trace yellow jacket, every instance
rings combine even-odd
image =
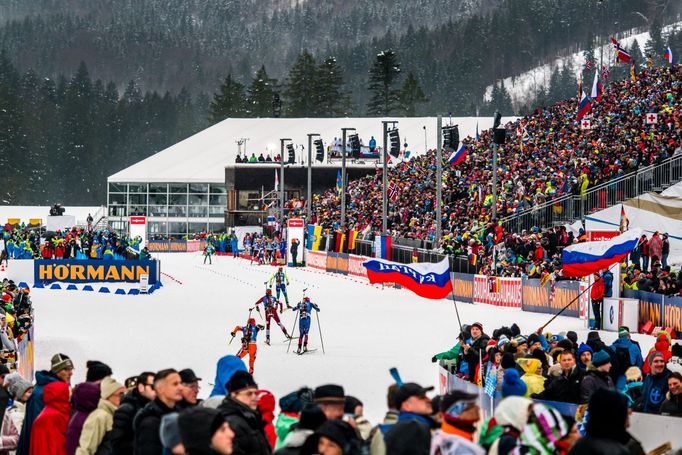
[[[531,397],[532,394],[538,394],[543,392],[545,379],[542,375],[536,373],[541,366],[540,360],[533,358],[521,358],[516,361],[526,373],[520,378],[527,386],[527,390],[526,397]]]

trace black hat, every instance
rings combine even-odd
[[[358,406],[363,406],[363,403],[357,398],[353,396],[346,396],[345,399],[344,409],[344,413],[349,414],[355,414],[355,408]]]
[[[181,382],[187,384],[189,384],[200,381],[203,379],[197,377],[193,371],[192,369],[184,369],[178,372],[181,378]]]
[[[0,375],[6,375],[10,374],[10,372],[8,368],[5,364],[0,364]]]
[[[566,338],[567,338],[575,345],[573,346],[577,346],[578,344],[577,339],[578,341],[577,333],[573,331],[568,331],[566,334]]]
[[[226,390],[230,393],[250,388],[258,388],[258,386],[255,382],[251,374],[247,372],[243,371],[236,371],[232,376],[225,386]]]
[[[343,387],[338,385],[332,384],[328,384],[317,387],[314,391],[313,398],[314,403],[338,403],[345,404],[345,393]]]
[[[592,331],[588,333],[587,339],[588,343],[590,341],[594,341],[599,340],[600,342],[600,337],[598,332],[596,331]]]
[[[456,403],[460,401],[471,401],[476,399],[479,395],[469,393],[461,390],[454,390],[442,396],[440,404],[440,411],[444,413]]]
[[[222,425],[225,420],[218,410],[212,408],[202,407],[191,407],[180,413],[178,420],[178,424],[183,445],[188,453],[195,454],[199,454],[210,453],[211,439],[213,435]]]
[[[87,361],[86,364],[87,371],[86,376],[86,382],[95,382],[103,379],[108,376],[111,376],[113,373],[110,367],[102,362],[94,360],[92,361]]]
[[[479,329],[479,330],[483,331],[483,325],[479,322],[473,322],[475,323],[471,324],[471,327],[478,327]]]
[[[307,404],[301,412],[300,417],[298,422],[294,424],[296,429],[306,429],[315,431],[327,420],[326,416],[319,406],[314,404]]]
[[[527,338],[527,342],[529,346],[531,346],[536,343],[540,342],[540,336],[535,333],[531,333]]]
[[[399,387],[396,393],[395,398],[397,408],[400,409],[403,402],[413,396],[421,397],[426,396],[427,392],[434,390],[434,387],[429,387],[425,388],[415,383],[405,383]]]
[[[521,332],[519,326],[515,323],[513,323],[510,328],[511,331],[513,336],[515,337],[521,334]]]
[[[355,430],[346,421],[336,419],[338,420],[328,420],[318,427],[315,433],[316,440],[323,436],[333,441],[342,448],[342,453],[354,453],[360,447],[361,442]]]
[[[429,427],[415,420],[404,420],[397,423],[386,433],[384,438],[386,447],[386,453],[393,455],[429,455],[430,451],[431,436]]]
[[[513,354],[508,352],[502,355],[501,362],[501,367],[506,370],[507,369],[515,368],[516,364],[516,362]]]

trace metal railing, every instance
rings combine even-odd
[[[539,228],[548,227],[560,224],[570,223],[578,219],[584,219],[586,215],[609,207],[650,191],[660,191],[682,180],[682,154],[665,160],[658,164],[651,165],[641,168],[637,171],[598,185],[588,189],[583,196],[568,194],[560,196],[545,203],[501,219],[502,224],[509,232],[520,232],[524,229],[528,230],[535,226]]]

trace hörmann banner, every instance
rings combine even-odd
[[[140,275],[145,274],[149,275],[149,283],[154,284],[157,280],[157,261],[125,261],[113,260],[109,261],[103,260],[34,260],[34,276],[35,282],[49,283],[54,281],[73,283],[106,282],[128,282],[135,283],[139,282]]]

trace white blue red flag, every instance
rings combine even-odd
[[[590,97],[583,92],[578,108],[577,119],[578,122],[586,115],[591,111],[591,102]]]
[[[598,102],[600,102],[602,98],[603,89],[601,83],[599,82],[598,71],[595,71],[594,81],[593,82],[591,94],[591,99],[595,99]]]
[[[620,60],[626,63],[630,63],[631,61],[631,56],[620,44],[615,38],[611,37],[611,40],[613,44],[614,48],[616,52],[616,60]]]
[[[440,263],[422,263],[402,264],[380,259],[372,259],[362,263],[367,271],[367,276],[372,284],[385,282],[396,283],[412,291],[419,296],[431,299],[444,299],[452,290],[452,283],[450,278],[449,261],[445,257]]]
[[[674,62],[674,57],[671,48],[668,46],[664,54],[664,58],[671,64],[675,63]]]
[[[642,229],[636,228],[625,232],[620,235],[604,241],[597,241],[580,243],[569,246],[564,249],[562,253],[562,263],[563,261],[562,274],[565,277],[583,277],[600,271],[606,269],[612,265],[625,259],[629,253],[635,249],[642,234]]]
[[[466,157],[467,153],[467,150],[465,144],[462,144],[458,150],[452,153],[448,159],[449,164],[457,165],[461,163]]]

